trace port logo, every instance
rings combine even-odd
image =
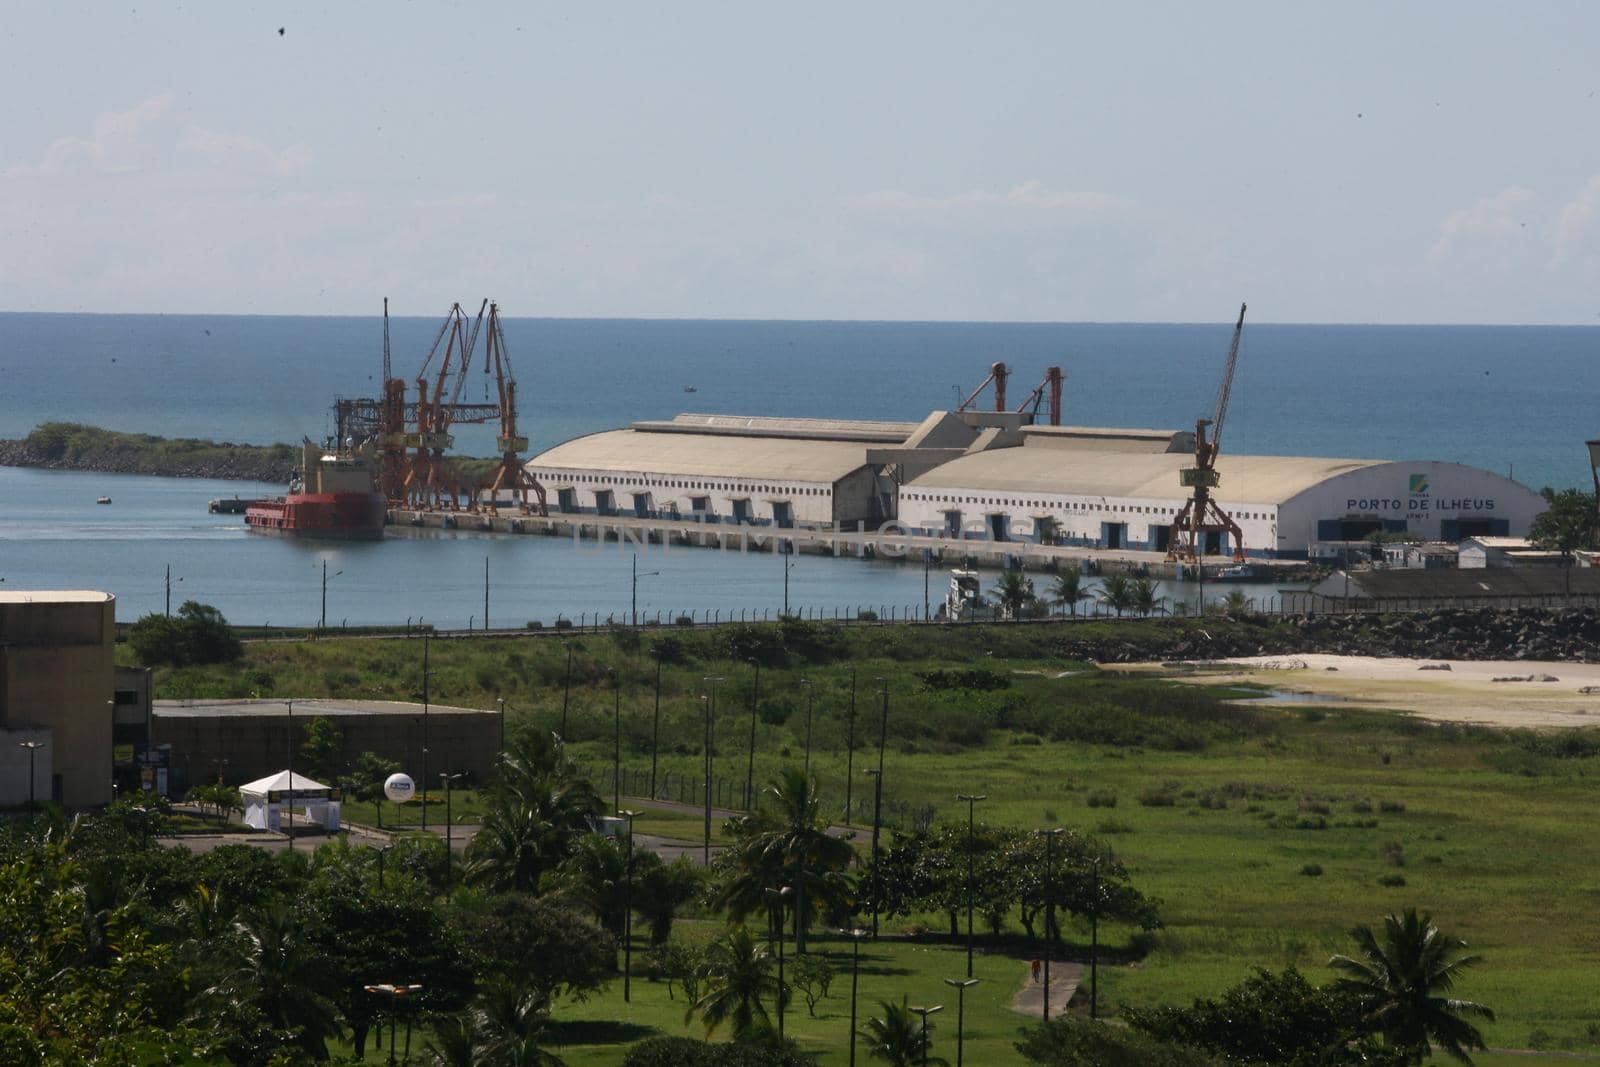
[[[1429,492],[1429,482],[1427,474],[1411,474],[1409,477],[1409,492],[1414,495],[1419,494],[1425,494]]]

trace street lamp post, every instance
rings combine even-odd
[[[1052,948],[1055,927],[1054,916],[1054,890],[1053,843],[1056,837],[1065,832],[1063,828],[1052,828],[1039,831],[1045,838],[1046,847],[1044,876],[1042,880],[1046,906],[1045,935],[1045,951],[1043,963],[1043,998],[1042,1019],[1047,1023],[1049,1019]]]
[[[659,733],[661,709],[661,693],[662,659],[658,650],[654,657],[656,661],[655,668],[654,704],[651,752],[650,795],[654,800],[657,792],[657,773],[659,746]]]
[[[882,774],[881,770],[869,768],[864,772],[874,779],[874,809],[871,845],[871,856],[875,883],[879,874],[878,868],[879,852],[879,833],[881,813],[881,796]],[[879,897],[882,889],[875,884],[873,894],[871,934],[875,940],[877,938],[879,922]]]
[[[389,1065],[396,1065],[396,1043],[395,1036],[397,1005],[423,988],[420,984],[405,985],[384,983],[366,985],[362,988],[370,994],[387,998],[389,1003],[390,1035]],[[406,1056],[409,1061],[409,1054],[411,1021],[408,1015],[406,1042]]]
[[[564,680],[560,736],[564,743],[568,735],[568,716],[574,647],[570,641],[566,646],[567,653]]]
[[[613,762],[614,794],[614,808],[620,809],[621,780],[620,775],[620,673],[613,667],[607,669],[612,678],[614,699],[614,757]]]
[[[889,710],[888,681],[887,676],[879,676],[878,680],[882,683],[882,704],[878,750],[878,761],[874,797],[874,817],[872,841],[872,852],[875,865],[878,857],[881,822],[882,791],[887,725]],[[878,935],[879,929],[877,904],[875,899],[873,917],[873,934],[875,940]]]
[[[430,636],[424,633],[424,660],[422,676],[423,713],[422,724],[422,772],[420,780],[420,815],[421,829],[426,831],[428,826],[427,818],[428,767],[429,749],[429,719],[431,670],[429,664]]]
[[[376,854],[380,892],[384,890],[386,885],[385,872],[385,860],[387,853],[393,849],[394,843],[376,849]]]
[[[974,930],[973,921],[974,905],[973,896],[975,837],[974,815],[975,803],[987,799],[986,795],[959,794],[957,799],[967,802],[969,809],[969,818],[967,847],[968,855],[966,883],[967,925],[967,978],[972,978],[973,968],[973,946]]]
[[[1097,1019],[1098,924],[1098,913],[1100,906],[1100,865],[1103,857],[1097,854],[1091,863],[1092,879],[1091,906],[1090,916],[1091,921],[1090,998],[1090,1019]]]
[[[963,1067],[964,1049],[964,995],[966,988],[978,984],[979,980],[969,977],[964,980],[947,978],[942,981],[958,990],[958,1057],[956,1067]]]
[[[42,748],[45,742],[34,740],[18,742],[19,747],[26,749],[29,753],[29,810],[36,809],[36,793],[35,756],[37,749]]]
[[[943,1004],[923,1007],[911,1006],[910,1010],[921,1017],[921,1054],[923,1067],[927,1066],[928,1060],[929,1042],[927,1030],[927,1017],[942,1010]]]
[[[756,740],[757,717],[760,697],[760,664],[758,660],[751,660],[754,670],[750,712],[749,746],[744,804],[746,811],[753,810],[754,804],[753,779],[753,769]]]
[[[627,820],[627,843],[625,863],[624,915],[625,928],[624,939],[624,1002],[631,1002],[631,921],[632,917],[631,900],[633,877],[633,859],[634,853],[633,832],[634,820],[641,812],[637,810],[618,809],[618,815]]]
[[[704,789],[703,794],[704,838],[703,864],[708,869],[710,864],[710,848],[712,817],[712,792],[714,765],[714,727],[716,684],[724,679],[720,676],[706,676],[703,680],[708,683],[708,696],[703,697],[704,707],[703,759],[704,765]]]
[[[852,942],[851,1012],[850,1024],[849,1066],[855,1067],[856,1061],[857,997],[860,944],[867,931],[860,928],[853,928],[845,932]]]
[[[784,577],[783,596],[783,613],[786,617],[790,612],[789,594],[789,571],[795,565],[792,559],[793,551],[793,543],[780,540],[776,542],[778,556],[783,562]]]
[[[845,825],[850,827],[853,814],[853,761],[856,715],[856,669],[852,665],[850,675],[850,695],[847,719],[847,751],[846,800],[844,817]]]
[[[812,739],[812,731],[814,704],[814,691],[812,679],[800,678],[798,684],[803,687],[806,694],[806,719],[805,742],[804,773],[809,780],[809,776]]]
[[[792,887],[786,886],[779,888],[767,888],[764,893],[775,899],[777,908],[776,923],[778,942],[778,989],[777,993],[778,1035],[781,1042],[784,1035],[785,1018],[784,945],[784,913],[786,901],[792,892]]]
[[[295,848],[293,828],[294,810],[294,787],[295,783],[294,766],[294,751],[295,745],[293,719],[293,699],[286,701],[288,720],[287,758],[288,770],[288,802],[287,806],[288,846],[292,852]]]
[[[466,775],[462,772],[452,773],[440,772],[439,776],[444,784],[446,795],[446,860],[447,882],[453,859],[452,783]]]
[[[638,627],[637,596],[638,580],[642,577],[658,576],[661,572],[655,571],[640,574],[637,570],[637,552],[631,558],[631,626]]]
[[[329,577],[327,560],[322,560],[321,603],[318,630],[326,629],[327,587]],[[338,570],[330,577],[337,577],[342,574],[342,570]]]
[[[165,608],[164,613],[166,617],[170,617],[171,613],[171,593],[174,580],[171,574],[171,568],[170,563],[166,565],[165,578]],[[180,576],[176,581],[181,583],[184,579]]]

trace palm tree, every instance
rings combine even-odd
[[[467,849],[467,871],[470,879],[495,889],[534,891],[541,875],[564,859],[582,836],[590,831],[592,819],[606,808],[592,784],[579,775],[557,740],[531,734],[515,739],[508,749],[479,831]]]
[[[1155,612],[1157,606],[1156,583],[1152,579],[1141,577],[1130,581],[1129,586],[1129,594],[1130,606],[1142,616],[1147,617]]]
[[[590,911],[603,928],[620,939],[624,935],[628,872],[631,868],[635,907],[641,906],[643,895],[641,887],[651,880],[651,872],[663,865],[658,855],[646,849],[634,849],[630,862],[627,848],[615,839],[593,834],[581,838],[558,870],[558,888],[573,896],[582,906]]]
[[[798,768],[788,767],[763,790],[774,806],[735,824],[741,836],[733,851],[735,868],[716,898],[738,921],[769,906],[768,890],[793,890],[795,953],[804,953],[806,928],[816,912],[847,901],[850,889],[845,873],[855,855],[849,843],[828,833],[828,822],[822,817],[815,781]]]
[[[327,1060],[326,1040],[341,1033],[335,1006],[328,994],[332,973],[301,927],[293,911],[286,903],[277,902],[245,915],[234,926],[234,935],[221,979],[205,992],[228,1006],[244,1002],[255,1006],[274,1029],[296,1033],[296,1044],[313,1060]]]
[[[879,1001],[884,1015],[880,1018],[871,1018],[857,1033],[867,1041],[867,1049],[870,1057],[886,1061],[893,1067],[916,1067],[920,1064],[935,1064],[948,1067],[948,1061],[940,1057],[930,1055],[932,1025],[928,1025],[925,1033],[922,1024],[909,1009],[907,1000],[904,996],[898,1006],[890,1001]]]
[[[548,1001],[542,992],[520,985],[514,979],[502,978],[492,982],[482,990],[472,1014],[471,1027],[475,1034],[476,1058],[472,1062],[483,1067],[563,1067],[563,1061],[543,1047],[548,1020]]]
[[[747,927],[739,925],[707,946],[701,970],[702,995],[688,1008],[688,1015],[699,1014],[705,1024],[708,1038],[723,1022],[730,1022],[734,1039],[739,1040],[768,1025],[770,1017],[763,998],[778,995],[777,986],[766,947],[752,936]]]
[[[1091,598],[1092,594],[1083,586],[1081,570],[1072,569],[1056,574],[1052,599],[1057,603],[1067,606],[1071,614],[1075,616],[1078,603]]]
[[[1022,568],[1014,567],[1005,569],[997,582],[991,595],[1002,610],[1005,617],[1009,619],[1017,619],[1021,617],[1026,606],[1037,599],[1029,581],[1025,578]]]
[[[1229,592],[1222,602],[1224,613],[1230,617],[1241,617],[1250,611],[1253,602],[1241,591],[1236,589]]]
[[[1407,907],[1401,916],[1386,915],[1381,942],[1370,926],[1359,926],[1350,931],[1359,951],[1356,956],[1334,955],[1329,965],[1345,974],[1334,985],[1358,997],[1366,1020],[1390,1046],[1401,1050],[1417,1063],[1430,1053],[1430,1041],[1461,1062],[1472,1063],[1466,1049],[1484,1050],[1482,1034],[1464,1018],[1473,1017],[1493,1021],[1494,1013],[1482,1004],[1443,996],[1451,991],[1462,972],[1482,960],[1478,955],[1461,955],[1467,943],[1440,931],[1428,915]]]
[[[1125,610],[1132,606],[1132,584],[1126,574],[1114,573],[1103,579],[1099,600],[1101,604],[1114,609],[1118,617],[1122,616]]]

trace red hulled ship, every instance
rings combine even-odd
[[[285,497],[253,501],[245,511],[246,525],[253,531],[294,537],[328,539],[381,539],[386,517],[386,499],[376,486],[375,467],[369,448],[347,447],[326,451],[308,442],[304,446],[302,462],[291,481]]]

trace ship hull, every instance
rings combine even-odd
[[[386,514],[386,500],[380,493],[340,493],[292,494],[284,498],[251,502],[245,513],[246,526],[254,532],[297,538],[349,540],[369,540],[382,538]]]

